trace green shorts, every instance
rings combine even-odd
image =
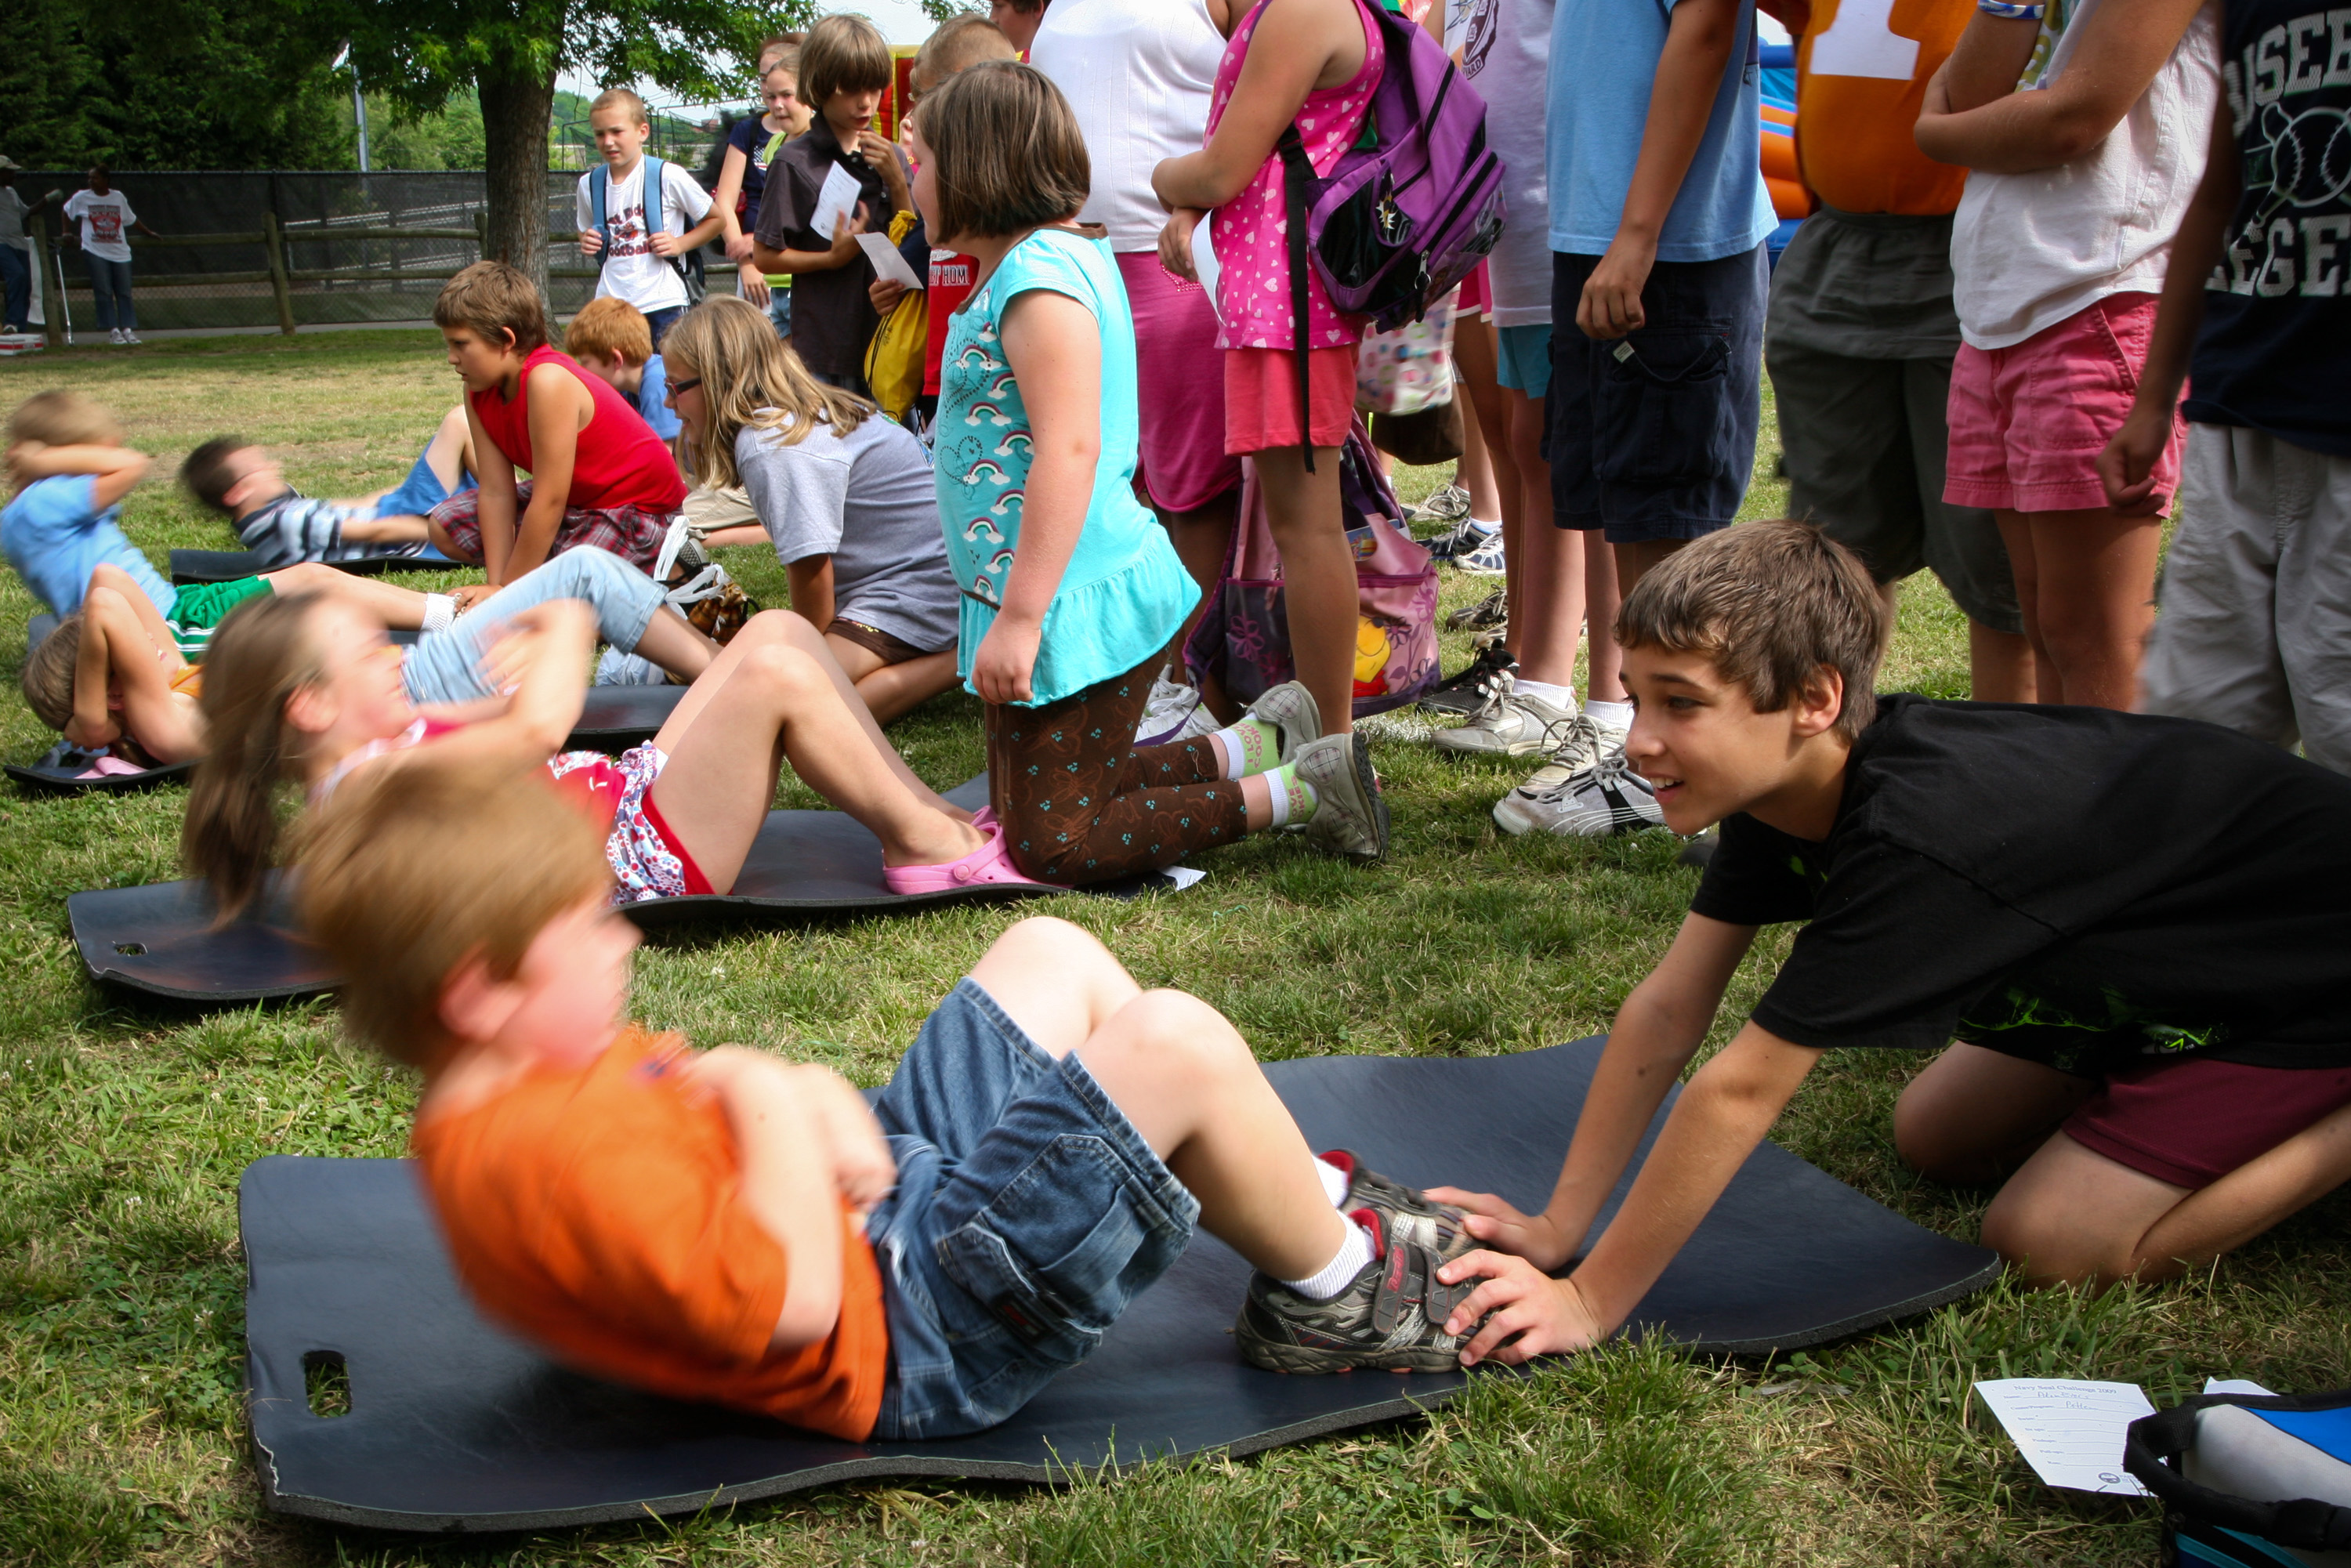
[[[273,592],[268,580],[257,576],[221,582],[183,586],[178,589],[172,608],[165,617],[183,657],[193,662],[200,660],[214,632],[233,610],[249,599]]]

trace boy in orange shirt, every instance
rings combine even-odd
[[[1196,998],[1142,988],[1092,936],[1057,919],[1028,919],[1008,929],[929,1017],[873,1111],[831,1071],[730,1046],[704,1053],[624,1021],[635,928],[611,911],[601,831],[540,777],[426,747],[349,779],[322,809],[305,859],[303,916],[348,976],[344,1013],[359,1036],[426,1075],[412,1144],[460,1276],[485,1311],[578,1369],[677,1398],[721,1402],[850,1440],[943,1437],[998,1424],[1093,1349],[1129,1301],[1179,1257],[1197,1222],[1259,1267],[1235,1333],[1243,1356],[1276,1371],[1445,1370],[1463,1343],[1436,1327],[1468,1292],[1435,1283],[1440,1261],[1470,1248],[1459,1216],[1334,1154],[1316,1159],[1231,1023]]]

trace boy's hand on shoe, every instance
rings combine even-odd
[[[1489,1249],[1524,1258],[1544,1271],[1561,1267],[1572,1258],[1576,1239],[1564,1237],[1548,1213],[1527,1216],[1492,1194],[1472,1193],[1447,1186],[1426,1188],[1425,1196],[1439,1203],[1451,1205],[1466,1211],[1465,1228]]]
[[[1576,324],[1588,337],[1604,341],[1621,339],[1646,323],[1641,298],[1655,262],[1656,242],[1619,233],[1587,279],[1577,308]]]
[[[1000,611],[975,653],[971,675],[972,685],[984,702],[1000,705],[1029,701],[1033,697],[1032,674],[1041,638],[1041,622],[1022,622]]]
[[[1608,1333],[1586,1303],[1573,1279],[1553,1280],[1524,1259],[1480,1250],[1452,1261],[1437,1270],[1438,1280],[1449,1285],[1481,1277],[1485,1281],[1456,1307],[1444,1326],[1446,1333],[1458,1335],[1484,1322],[1458,1356],[1465,1368],[1488,1359],[1517,1365],[1539,1354],[1580,1352],[1604,1341]]]
[[[2147,517],[2159,514],[2164,499],[2156,492],[2154,470],[2173,432],[2173,413],[2168,406],[2149,409],[2136,403],[2123,424],[2095,459],[2095,467],[2113,509],[2121,517]]]

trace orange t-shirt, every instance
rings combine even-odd
[[[1973,0],[1813,0],[1810,18],[1797,44],[1797,152],[1805,183],[1829,206],[1863,214],[1940,214],[1955,211],[1968,171],[1928,160],[1917,148],[1913,135],[1927,82],[1942,65],[1977,7]]]
[[[738,1164],[731,1132],[716,1096],[688,1087],[679,1070],[684,1040],[632,1027],[589,1067],[541,1067],[481,1104],[419,1120],[411,1139],[459,1274],[485,1311],[579,1370],[673,1397],[725,1404],[852,1441],[870,1435],[881,1404],[889,1343],[879,1274],[870,1245],[847,1221],[841,1314],[829,1339],[788,1352],[770,1352],[769,1340],[784,1303],[789,1266],[783,1249],[737,1199]]]

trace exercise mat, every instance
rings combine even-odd
[[[230,581],[284,569],[284,565],[265,565],[255,552],[241,550],[213,550],[176,549],[170,551],[170,576],[174,586]],[[479,570],[468,563],[436,555],[368,557],[326,562],[338,570],[357,575],[380,575],[389,572]]]
[[[581,713],[567,742],[567,748],[619,751],[652,739],[669,718],[690,687],[666,684],[658,685],[591,685],[586,689]]]
[[[948,1441],[847,1443],[742,1414],[644,1396],[558,1368],[475,1312],[458,1287],[408,1162],[269,1156],[246,1168],[240,1189],[253,1437],[265,1500],[277,1510],[356,1524],[430,1531],[517,1531],[690,1511],[846,1481],[906,1477],[1048,1481],[1070,1470],[1215,1452],[1243,1454],[1427,1409],[1466,1386],[1463,1375],[1285,1376],[1245,1366],[1228,1333],[1249,1272],[1235,1253],[1203,1234],[1115,1326],[1098,1353],[998,1428]],[[1995,1277],[1994,1255],[1924,1230],[1769,1143],[1751,1155],[1718,1206],[1633,1315],[1639,1329],[1706,1352],[1751,1354],[1812,1345],[1923,1311],[1976,1290]],[[1315,1147],[1347,1146],[1385,1173],[1412,1183],[1461,1182],[1534,1209],[1547,1198],[1601,1047],[1594,1040],[1517,1055],[1462,1060],[1344,1057],[1270,1063],[1268,1074]],[[309,1368],[339,1368],[348,1379],[348,1413],[313,1415],[305,1388]]]
[[[89,752],[61,740],[35,763],[5,765],[5,774],[27,789],[52,794],[98,793],[115,794],[133,792],[186,778],[196,766],[193,760],[165,765],[141,767],[130,772],[84,777],[106,754]]]
[[[175,999],[242,1004],[331,990],[340,978],[296,929],[282,873],[272,873],[256,915],[215,925],[210,899],[201,883],[191,881],[76,893],[66,901],[69,921],[82,959],[92,977]],[[713,916],[804,918],[843,914],[893,913],[948,904],[1015,900],[1058,891],[1035,885],[991,884],[916,894],[892,894],[883,883],[881,844],[845,813],[831,810],[771,811],[731,893],[644,901],[622,907],[639,925],[649,928]],[[1166,874],[1155,873],[1086,891],[1124,898],[1183,885]],[[973,810],[987,800],[984,776],[946,793],[947,799]]]

